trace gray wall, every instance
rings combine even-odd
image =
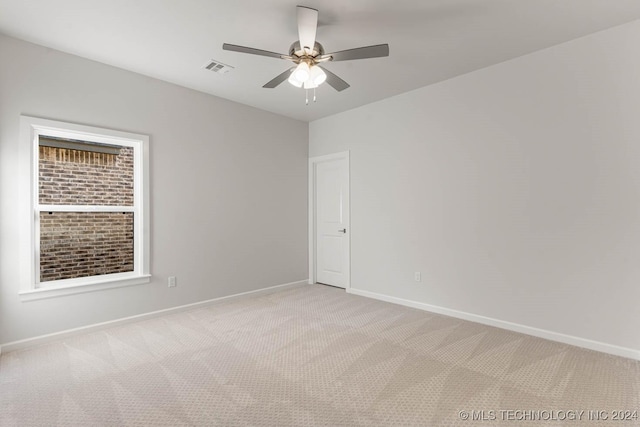
[[[49,333],[218,297],[305,279],[307,275],[307,186],[308,130],[307,124],[129,72],[0,35],[0,344]],[[150,135],[151,199],[151,257],[153,281],[149,284],[22,303],[19,298],[17,191],[16,174],[23,165],[18,164],[20,114],[109,128]],[[178,287],[169,289],[165,281],[170,274],[178,277]]]
[[[414,91],[310,123],[310,157],[351,149],[352,287],[627,348],[640,350],[640,54],[640,22],[634,22]],[[414,271],[422,271],[422,283],[413,282]]]

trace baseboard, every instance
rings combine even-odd
[[[250,296],[264,295],[280,291],[285,288],[308,284],[308,279],[298,281],[292,282],[260,289],[207,300],[156,311],[85,326],[12,342],[7,343],[0,345],[0,354],[45,344],[54,341],[77,335],[102,330],[108,328],[166,315],[190,310],[229,300]]]
[[[353,288],[348,288],[347,292],[353,294],[401,305],[448,316],[504,329],[567,344],[600,352],[623,357],[640,361],[640,350],[632,349],[555,332],[474,314],[419,302]]]

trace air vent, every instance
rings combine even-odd
[[[227,65],[215,60],[211,60],[205,64],[203,68],[221,74],[225,74],[231,70],[235,68],[233,66]]]

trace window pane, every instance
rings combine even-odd
[[[98,144],[67,140],[57,140],[40,136],[39,157],[39,203],[54,205],[90,205],[133,206],[133,148],[108,146]]]
[[[40,282],[133,271],[134,267],[133,254],[133,213],[107,212],[40,212]]]

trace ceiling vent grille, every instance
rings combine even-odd
[[[210,60],[205,64],[203,68],[221,74],[225,74],[231,70],[235,68],[231,66],[220,62],[215,60]]]

